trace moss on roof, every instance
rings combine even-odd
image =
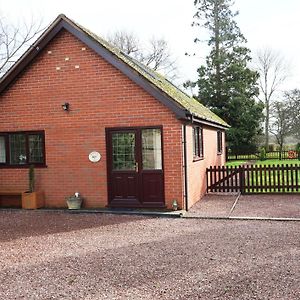
[[[198,101],[185,93],[160,74],[125,54],[125,53],[118,48],[109,43],[102,38],[95,34],[90,31],[76,22],[72,21],[74,23],[87,34],[109,51],[115,55],[124,62],[131,67],[150,82],[171,98],[178,104],[185,109],[191,114],[201,119],[221,125],[226,127],[230,127],[227,123]]]

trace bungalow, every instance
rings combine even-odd
[[[187,209],[200,199],[206,190],[206,167],[223,165],[225,161],[224,147],[226,123],[207,108],[183,92],[162,76],[148,68],[65,16],[60,14],[56,19],[33,45],[5,75],[0,82],[0,188],[28,189],[28,169],[30,165],[35,165],[36,189],[45,191],[45,207],[65,207],[65,197],[78,191],[84,198],[84,207],[91,208],[112,207],[154,208],[171,209],[175,199],[179,208]]]

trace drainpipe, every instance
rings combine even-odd
[[[184,194],[185,200],[185,208],[187,212],[188,210],[188,184],[187,165],[187,150],[186,131],[186,124],[184,124],[183,127],[183,157],[184,163],[183,161],[184,175],[184,184],[185,196]],[[194,119],[193,114],[189,113],[191,112],[186,111],[186,117],[193,125]]]
[[[185,196],[184,194],[185,202],[185,208],[187,212],[188,210],[188,190],[187,173],[187,150],[186,133],[186,124],[184,124],[183,127],[183,154],[184,166],[183,164],[184,172],[184,186]]]

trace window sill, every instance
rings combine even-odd
[[[29,169],[30,167],[30,165],[6,165],[0,164],[0,169]],[[33,163],[34,168],[47,168],[47,165],[34,165]]]
[[[193,162],[196,162],[204,160],[204,157],[194,157],[193,160]]]

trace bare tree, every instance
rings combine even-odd
[[[268,150],[269,142],[269,136],[270,114],[270,108],[273,98],[278,91],[283,82],[285,81],[288,75],[288,67],[286,62],[282,56],[278,53],[271,49],[267,48],[257,51],[256,64],[256,68],[260,75],[259,83],[261,99],[265,106],[265,144],[266,150]]]
[[[290,91],[286,91],[284,94],[285,102],[289,104],[290,109],[290,113],[292,121],[292,135],[300,140],[300,90],[298,89],[294,89]]]
[[[112,34],[107,36],[107,40],[112,44],[122,50],[123,52],[136,58],[140,51],[140,42],[137,36],[131,32],[121,31],[116,31],[116,32]]]
[[[165,72],[170,72],[175,70],[175,60],[172,59],[172,56],[168,48],[168,46],[167,42],[163,39],[157,39],[153,38],[149,41],[149,45],[148,50],[146,54],[143,59],[146,65],[151,67],[155,70],[159,70]]]
[[[32,20],[29,24],[24,22],[23,24],[19,25],[14,25],[6,21],[6,19],[0,16],[0,78],[8,69],[18,58],[28,45],[31,42],[36,38],[43,29],[41,28],[42,20],[38,24]]]
[[[146,43],[142,43],[137,36],[133,33],[129,33],[125,31],[119,31],[107,36],[107,40],[115,46],[119,48],[126,54],[141,62],[156,71],[158,71],[172,80],[176,79],[176,61],[173,57],[169,49],[167,41],[165,39],[161,38],[158,39],[153,37]]]
[[[286,137],[287,137],[292,133],[293,129],[293,120],[291,112],[291,107],[289,103],[288,102],[274,101],[270,107],[270,113],[271,111],[270,118],[271,116],[270,121],[269,130],[274,136],[279,146],[280,153],[279,154],[279,159],[281,160],[283,147]]]

